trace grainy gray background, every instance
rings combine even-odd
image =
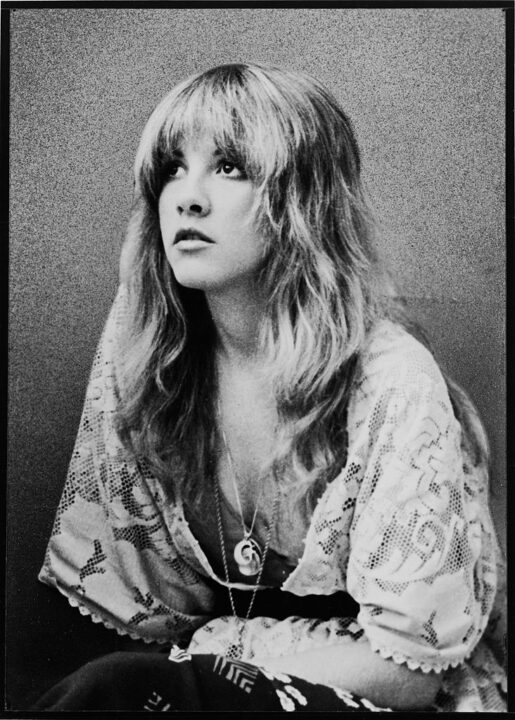
[[[50,661],[49,645],[64,641],[67,628],[56,629],[55,613],[67,618],[64,599],[43,594],[36,581],[72,447],[93,352],[116,288],[118,256],[131,201],[131,166],[142,125],[160,97],[186,74],[223,62],[253,59],[311,72],[333,90],[354,122],[363,152],[365,176],[383,226],[382,250],[417,318],[426,325],[440,361],[469,392],[483,416],[493,449],[493,507],[499,530],[504,533],[505,453],[504,338],[504,16],[500,9],[208,9],[19,9],[11,14],[11,162],[10,315],[8,594],[8,694],[11,708],[22,709],[57,672]]]

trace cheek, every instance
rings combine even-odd
[[[172,218],[173,197],[171,193],[166,187],[162,192],[159,198],[158,203],[158,218],[161,229],[163,232],[163,227],[169,224]]]
[[[259,224],[256,217],[254,205],[254,198],[248,196],[233,205],[229,213],[231,217],[233,227],[238,228],[248,236],[258,235],[258,228]]]

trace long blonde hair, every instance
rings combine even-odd
[[[384,293],[382,271],[374,250],[374,224],[361,182],[360,154],[351,123],[332,95],[316,80],[306,75],[254,64],[233,64],[216,67],[187,79],[172,90],[155,109],[145,127],[135,161],[135,198],[126,243],[129,249],[127,281],[130,303],[123,353],[124,390],[117,420],[123,439],[166,485],[193,505],[201,496],[212,468],[216,443],[214,353],[216,336],[203,293],[177,284],[161,245],[157,204],[171,158],[181,139],[208,132],[224,155],[242,166],[257,188],[257,217],[266,245],[266,259],[259,278],[267,302],[260,333],[280,420],[275,453],[269,466],[292,478],[308,509],[321,488],[338,474],[345,456],[345,414],[356,362],[368,330],[378,317],[396,314]],[[466,396],[449,381],[449,389],[458,415],[470,416]],[[475,448],[485,447],[478,430],[465,422]]]

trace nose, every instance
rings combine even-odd
[[[177,210],[180,215],[192,216],[197,217],[202,217],[206,215],[210,212],[211,206],[207,195],[200,182],[196,181],[192,181],[185,184],[182,192],[177,202]]]

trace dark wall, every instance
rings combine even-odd
[[[76,642],[70,669],[86,651],[98,655],[103,632],[36,581],[70,456],[93,352],[116,288],[119,251],[131,200],[131,164],[145,120],[161,96],[187,74],[223,62],[253,59],[311,72],[333,90],[354,122],[363,152],[365,176],[383,226],[381,248],[417,318],[426,325],[441,362],[470,393],[482,414],[492,445],[494,510],[499,529],[503,532],[505,481],[504,318],[504,15],[500,9],[235,9],[19,9],[11,14],[11,177],[8,591],[8,692],[11,708],[25,709],[33,696],[61,672],[55,645],[62,643],[65,655]]]

